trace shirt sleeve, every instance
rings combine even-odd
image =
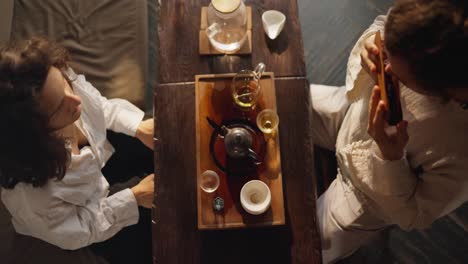
[[[107,129],[113,130],[113,131],[126,134],[130,136],[135,136],[138,127],[142,120],[144,116],[144,112],[140,109],[126,100],[120,99],[107,99],[101,96],[101,101],[103,105],[104,113],[106,124]]]
[[[468,159],[461,157],[453,156],[441,157],[440,159],[432,161],[430,167],[426,168],[418,174],[409,167],[406,159],[394,161],[383,160],[375,155],[371,155],[371,170],[375,182],[373,190],[370,196],[391,223],[399,225],[402,229],[409,230],[416,228],[426,228],[435,220],[449,213],[464,203],[467,199],[466,191],[468,186],[466,175]]]
[[[83,206],[78,205],[61,200],[51,206],[52,209],[48,210],[47,215],[40,215],[41,221],[35,224],[34,230],[29,230],[34,233],[32,235],[64,249],[73,250],[87,246],[93,243],[104,241],[110,238],[123,228],[137,223],[139,216],[138,207],[134,195],[130,189],[125,189],[109,197],[103,198],[96,202],[89,202]],[[38,226],[42,224],[42,228]]]
[[[102,106],[106,128],[119,133],[123,133],[130,136],[135,136],[138,127],[144,116],[144,112],[136,106],[126,100],[117,98],[113,99],[108,99],[102,95],[94,86],[85,79],[84,75],[76,75],[70,67],[67,73],[72,76],[72,78],[77,80],[83,89],[85,89],[87,93],[94,98],[98,99]]]

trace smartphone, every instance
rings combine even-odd
[[[389,125],[393,126],[399,123],[402,119],[402,112],[400,100],[400,96],[399,81],[393,76],[385,72],[385,68],[383,52],[383,46],[380,31],[377,31],[375,38],[375,43],[379,50],[377,70],[377,78],[378,84],[380,91],[381,98],[384,102],[386,106],[387,112],[386,119]]]

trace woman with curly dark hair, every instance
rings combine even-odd
[[[323,263],[331,263],[351,254],[382,230],[392,225],[397,225],[405,230],[428,227],[437,219],[453,211],[468,200],[468,143],[465,139],[468,127],[468,76],[466,68],[461,66],[468,58],[468,2],[455,0],[397,0],[387,16],[378,16],[368,30],[364,32],[353,49],[349,58],[345,87],[326,87],[312,84],[310,90],[315,119],[313,129],[314,143],[336,152],[338,167],[337,177],[317,202],[318,219],[322,242]],[[392,127],[387,120],[388,109],[374,80],[378,63],[377,56],[382,51],[388,56],[386,72],[398,80],[401,91],[402,120]],[[373,43],[377,31],[384,35],[383,51]]]
[[[127,101],[119,99],[106,99],[81,75],[76,75],[68,65],[69,57],[67,51],[54,43],[41,38],[34,38],[18,45],[11,46],[0,49],[0,182],[2,189],[2,200],[12,216],[13,225],[18,233],[38,238],[65,249],[76,249],[109,239],[123,228],[137,223],[139,219],[139,206],[151,209],[154,189],[154,174],[150,175],[131,188],[126,188],[109,196],[109,185],[101,171],[114,150],[106,138],[106,129],[136,137],[148,147],[153,149],[153,119],[142,121],[144,114],[141,110]]]

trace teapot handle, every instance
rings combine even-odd
[[[253,72],[254,74],[254,78],[258,81],[261,77],[264,72],[266,67],[264,63],[262,62],[260,62],[255,68]]]

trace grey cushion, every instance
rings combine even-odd
[[[1,12],[0,19],[0,46],[4,45],[5,44],[9,41],[10,36],[12,19],[13,15],[13,8],[14,0],[4,0],[0,1],[0,8]]]
[[[145,110],[145,94],[147,74],[148,35],[147,24],[147,1],[141,0],[121,0],[117,1],[109,0],[15,0],[13,22],[11,36],[12,40],[24,39],[33,36],[44,36],[58,41],[70,51],[73,59],[72,66],[77,72],[86,74],[88,80],[106,96],[112,98],[116,97],[127,99],[138,106]]]

